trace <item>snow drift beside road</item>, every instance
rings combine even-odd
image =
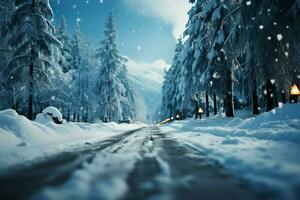
[[[61,125],[58,125],[52,122],[44,124],[31,121],[24,117],[19,115],[13,110],[0,111],[0,171],[14,165],[32,161],[35,159],[49,156],[66,150],[70,150],[83,145],[87,142],[98,142],[127,131],[139,128],[143,126],[143,124],[128,124],[106,123],[89,124],[83,123],[69,123]]]
[[[244,111],[236,113],[236,118],[228,118],[221,116],[212,117],[207,119],[207,118],[200,120],[190,120],[178,122],[171,124],[166,127],[178,128],[182,130],[209,133],[213,135],[220,136],[229,135],[227,136],[244,137],[250,137],[258,139],[273,140],[280,141],[284,140],[296,143],[300,143],[300,104],[287,104],[283,107],[279,108],[273,110],[269,112],[263,113],[255,117],[251,116],[249,113]]]
[[[177,121],[162,127],[163,131],[173,135],[179,142],[206,154],[208,158],[219,163],[237,176],[245,179],[253,183],[262,193],[273,194],[277,195],[275,199],[290,199],[294,200],[300,198],[299,188],[300,188],[300,104],[285,104],[282,108],[278,108],[269,112],[253,117],[248,113],[237,113],[238,118],[225,118],[220,116],[199,120],[190,119],[183,121]]]

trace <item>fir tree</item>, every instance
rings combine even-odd
[[[100,62],[100,67],[98,75],[96,87],[96,91],[99,101],[98,106],[100,120],[107,122],[114,121],[118,121],[133,115],[126,112],[127,106],[133,103],[133,98],[132,93],[129,88],[131,88],[126,84],[128,83],[126,69],[124,63],[127,60],[121,56],[118,49],[116,44],[117,34],[114,23],[114,18],[111,12],[105,25],[104,35],[104,39],[101,43],[101,47],[97,50],[96,57]]]
[[[34,0],[30,1],[26,0],[19,0],[15,2],[16,9],[13,15],[9,30],[10,35],[9,46],[13,49],[14,53],[6,69],[7,78],[6,76],[7,83],[11,86],[13,91],[20,88],[19,94],[23,92],[27,95],[21,98],[27,98],[27,106],[25,109],[27,112],[27,116],[29,119],[33,119],[34,106],[38,103],[35,99],[35,95],[39,89],[51,86],[51,80],[53,75],[60,70],[59,66],[57,65],[58,55],[57,57],[61,43],[55,38],[54,33],[55,30],[51,22],[53,14],[48,1],[46,0]],[[15,92],[13,95],[17,95]]]
[[[56,36],[59,41],[63,44],[63,48],[61,50],[61,54],[60,58],[59,63],[64,73],[68,72],[70,69],[71,59],[72,61],[71,48],[70,39],[66,31],[66,22],[64,16],[63,18],[62,16],[60,25],[56,33]]]

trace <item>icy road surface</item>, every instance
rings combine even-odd
[[[0,199],[101,199],[105,200],[124,199],[245,199],[265,199],[244,182],[235,178],[228,172],[211,160],[207,159],[206,155],[190,147],[189,145],[181,144],[169,134],[164,134],[158,127],[154,126],[127,132],[127,133],[117,136],[100,143],[87,143],[86,146],[76,152],[65,152],[51,160],[21,169],[15,170],[8,174],[1,175],[0,180]]]

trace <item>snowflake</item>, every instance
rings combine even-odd
[[[287,58],[289,55],[289,54],[286,50],[285,53],[284,53]]]
[[[283,35],[281,34],[277,34],[277,38],[279,42],[280,41],[283,39]]]
[[[268,36],[267,39],[270,40],[273,38],[270,36]]]
[[[142,49],[141,46],[137,46],[137,50],[141,51],[140,50]]]
[[[247,1],[246,4],[246,5],[250,6],[251,5],[251,1]]]
[[[259,29],[261,30],[265,27],[263,25],[259,25]]]

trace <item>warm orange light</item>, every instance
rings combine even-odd
[[[198,113],[203,113],[203,109],[201,108],[199,108],[198,111]]]
[[[300,92],[296,84],[293,84],[292,88],[291,86],[291,90],[290,94],[293,95],[300,95]]]

